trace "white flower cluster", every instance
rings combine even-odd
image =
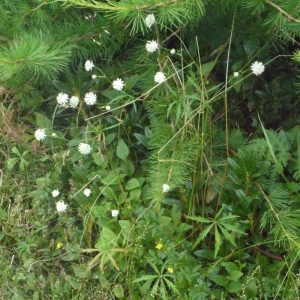
[[[91,193],[91,189],[85,189],[83,192],[83,194],[87,197],[89,197]]]
[[[162,189],[163,189],[163,193],[166,193],[170,190],[170,186],[167,184],[163,184]]]
[[[119,78],[115,80],[114,80],[112,84],[112,85],[114,89],[119,91],[123,90],[124,86],[124,82]]]
[[[153,14],[149,14],[149,16],[148,14],[145,20],[145,23],[148,28],[150,28],[155,22],[155,16]]]
[[[72,96],[69,100],[69,96],[67,94],[63,93],[59,93],[56,99],[57,99],[58,104],[65,106],[69,105],[70,107],[75,108],[78,106],[79,102],[79,97],[77,96]],[[92,92],[89,92],[85,94],[84,100],[87,105],[93,105],[95,104],[97,100],[97,96],[96,94]]]
[[[265,68],[265,67],[262,62],[255,61],[251,66],[251,70],[254,75],[259,75],[263,73]]]
[[[156,51],[157,49],[158,51],[158,43],[156,41],[152,40],[153,41],[148,41],[146,44],[146,50],[150,53],[152,53]]]
[[[57,213],[58,212],[65,212],[67,208],[67,203],[66,205],[62,199],[60,202],[59,200],[56,204]]]
[[[39,141],[40,141],[44,140],[46,136],[45,129],[38,129],[34,132],[36,133],[34,134],[36,139]]]
[[[59,190],[55,189],[57,190],[53,190],[52,192],[52,196],[55,197],[56,197],[60,194]]]
[[[85,68],[87,72],[88,71],[92,70],[92,69],[94,66],[93,62],[89,60],[87,60],[85,64]]]
[[[119,215],[119,211],[117,210],[113,210],[111,211],[112,217],[117,217]]]
[[[154,81],[159,84],[165,81],[166,79],[166,78],[163,72],[157,72],[154,77]]]
[[[82,154],[86,155],[90,153],[92,150],[91,146],[89,144],[85,143],[80,143],[78,146],[78,151]]]
[[[96,93],[95,95],[93,92],[88,92],[90,93],[86,93],[84,99],[85,103],[88,105],[94,105],[96,103],[97,99]]]

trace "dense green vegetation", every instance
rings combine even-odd
[[[0,196],[0,254],[0,299],[146,299],[300,299],[299,255],[300,247],[300,119],[298,66],[300,62],[300,4],[296,1],[274,0],[128,0],[112,1],[80,0],[2,0],[0,14]]]

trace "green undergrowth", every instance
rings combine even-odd
[[[300,139],[297,68],[299,63],[297,17],[300,11],[281,1],[210,1],[211,6],[205,1],[129,1],[109,2],[71,0],[63,1],[4,1],[1,25],[4,35],[0,49],[0,204],[0,255],[0,299],[144,299],[299,299],[300,203]]]

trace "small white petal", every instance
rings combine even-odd
[[[78,149],[80,153],[85,155],[89,154],[92,150],[91,146],[88,144],[84,143],[80,143],[78,147]]]
[[[86,197],[89,197],[91,193],[91,190],[89,189],[85,189],[83,192]]]
[[[146,44],[146,50],[150,53],[152,53],[156,51],[157,49],[158,51],[158,43],[156,41],[152,40],[153,41],[148,41]]]
[[[172,54],[175,54],[176,50],[174,48],[170,50],[171,55]]]
[[[60,193],[59,194],[59,190],[55,189],[57,190],[53,190],[52,193],[53,198],[54,197],[57,197]]]
[[[87,72],[88,71],[92,70],[92,69],[94,66],[93,62],[89,60],[87,60],[85,64],[85,68]]]
[[[86,93],[84,99],[85,103],[88,105],[94,105],[96,103],[97,99],[96,93],[95,95],[93,92],[88,92],[90,93]]]
[[[157,72],[155,76],[154,75],[154,80],[155,82],[160,84],[161,83],[165,81],[166,79],[166,78],[163,72]]]
[[[92,80],[93,79],[97,78],[97,75],[93,74],[92,76]]]
[[[238,77],[239,76],[239,72],[235,72],[233,73],[234,77]]]
[[[105,107],[106,111],[110,111],[111,109],[112,108],[108,105]]]
[[[119,215],[119,211],[117,210],[113,210],[111,211],[112,217],[117,217]]]
[[[265,68],[262,62],[261,62],[255,61],[257,62],[254,62],[251,66],[252,73],[255,75],[259,75],[263,73]]]
[[[38,129],[34,132],[36,133],[34,134],[36,139],[39,141],[40,141],[44,140],[46,136],[45,129]]]
[[[115,80],[114,80],[112,84],[114,89],[117,90],[121,91],[124,87],[124,82],[119,78]]]
[[[63,203],[65,202],[61,200],[62,201],[58,201],[56,204],[56,208],[58,212],[65,212],[67,208],[67,204]]]

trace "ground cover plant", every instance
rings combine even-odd
[[[0,90],[1,104],[0,159],[1,226],[0,299],[273,299],[299,299],[300,203],[299,85],[298,68],[300,61],[299,41],[300,6],[295,1],[267,0],[236,1],[232,0],[117,1],[70,0],[64,1],[20,0],[4,0],[0,14]]]

